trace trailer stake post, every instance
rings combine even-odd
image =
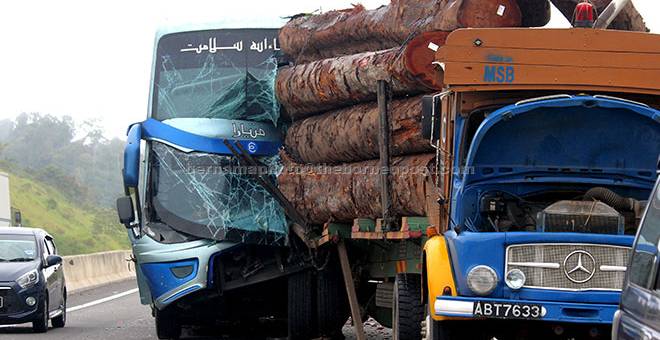
[[[377,99],[379,111],[379,143],[380,165],[381,202],[384,227],[384,231],[388,231],[392,230],[394,220],[392,215],[391,188],[391,162],[390,151],[391,129],[390,125],[389,98],[390,87],[388,82],[384,80],[378,80],[377,87]]]
[[[341,266],[342,273],[349,302],[353,324],[354,324],[357,340],[366,340],[360,310],[349,261],[344,241],[341,238],[337,244],[338,254]]]

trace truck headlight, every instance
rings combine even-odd
[[[505,282],[508,287],[514,290],[517,290],[523,287],[525,283],[526,279],[526,277],[524,273],[519,269],[513,269],[509,271],[508,271],[505,278]]]
[[[19,286],[24,289],[33,286],[37,283],[39,282],[39,274],[37,270],[31,270],[17,279],[16,281]]]
[[[497,273],[491,268],[484,265],[480,265],[475,267],[470,270],[467,276],[467,284],[471,291],[478,295],[484,296],[488,295],[493,292],[497,285],[498,279]]]

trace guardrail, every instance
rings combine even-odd
[[[111,251],[98,253],[82,255],[64,256],[63,259],[64,272],[68,291],[71,292],[87,289],[123,280],[129,279],[135,276],[135,269],[133,261],[127,261],[131,256],[131,251]]]

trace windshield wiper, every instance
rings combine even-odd
[[[11,262],[25,262],[35,260],[32,258],[15,258],[10,260],[6,260],[4,261]]]

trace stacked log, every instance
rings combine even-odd
[[[314,225],[329,222],[349,222],[356,218],[382,218],[381,191],[381,170],[379,160],[380,114],[375,100],[378,80],[388,80],[393,98],[389,105],[390,126],[391,182],[390,192],[392,213],[399,216],[424,216],[427,199],[425,190],[433,177],[431,171],[435,156],[429,142],[421,137],[421,94],[435,92],[443,88],[443,70],[433,64],[435,52],[443,44],[451,31],[461,27],[516,27],[527,21],[532,26],[543,26],[549,18],[549,6],[537,0],[392,0],[390,5],[367,11],[359,5],[351,9],[294,18],[281,29],[279,37],[282,51],[295,61],[292,65],[280,69],[276,81],[276,95],[291,123],[285,139],[285,168],[278,177],[278,184],[286,198]],[[537,14],[523,16],[532,7]]]
[[[316,61],[280,69],[276,81],[276,91],[279,101],[286,109],[286,114],[293,120],[298,120],[314,114],[343,106],[349,106],[362,102],[375,100],[377,81],[383,79],[389,80],[394,95],[413,94],[443,89],[442,70],[433,65],[435,50],[429,48],[429,44],[439,46],[443,45],[449,32],[438,31],[421,34],[413,39],[404,46],[376,52],[367,52]]]
[[[379,113],[377,103],[364,103],[294,122],[287,132],[285,142],[287,150],[296,161],[304,163],[334,163],[350,162],[379,158],[379,150],[378,140],[379,132]],[[398,156],[428,152],[432,151],[429,141],[422,138],[420,117],[421,111],[421,96],[393,100],[390,106],[391,114],[391,155]]]
[[[310,222],[319,224],[330,221],[337,222],[350,222],[357,217],[366,218],[376,218],[381,216],[380,183],[380,169],[378,160],[373,160],[333,166],[296,164],[284,155],[284,170],[278,177],[279,186],[285,196]],[[425,216],[426,183],[432,181],[431,170],[433,166],[434,154],[392,158],[392,201],[393,213],[402,216]]]
[[[521,25],[522,15],[516,0],[392,0],[391,4],[372,10],[367,10],[360,4],[351,9],[331,11],[316,16],[301,16],[290,21],[281,30],[279,38],[283,52],[295,59],[296,63],[300,63],[369,51],[383,50],[402,45],[411,36],[422,32],[438,30],[443,31],[450,31],[463,27],[517,27]]]

